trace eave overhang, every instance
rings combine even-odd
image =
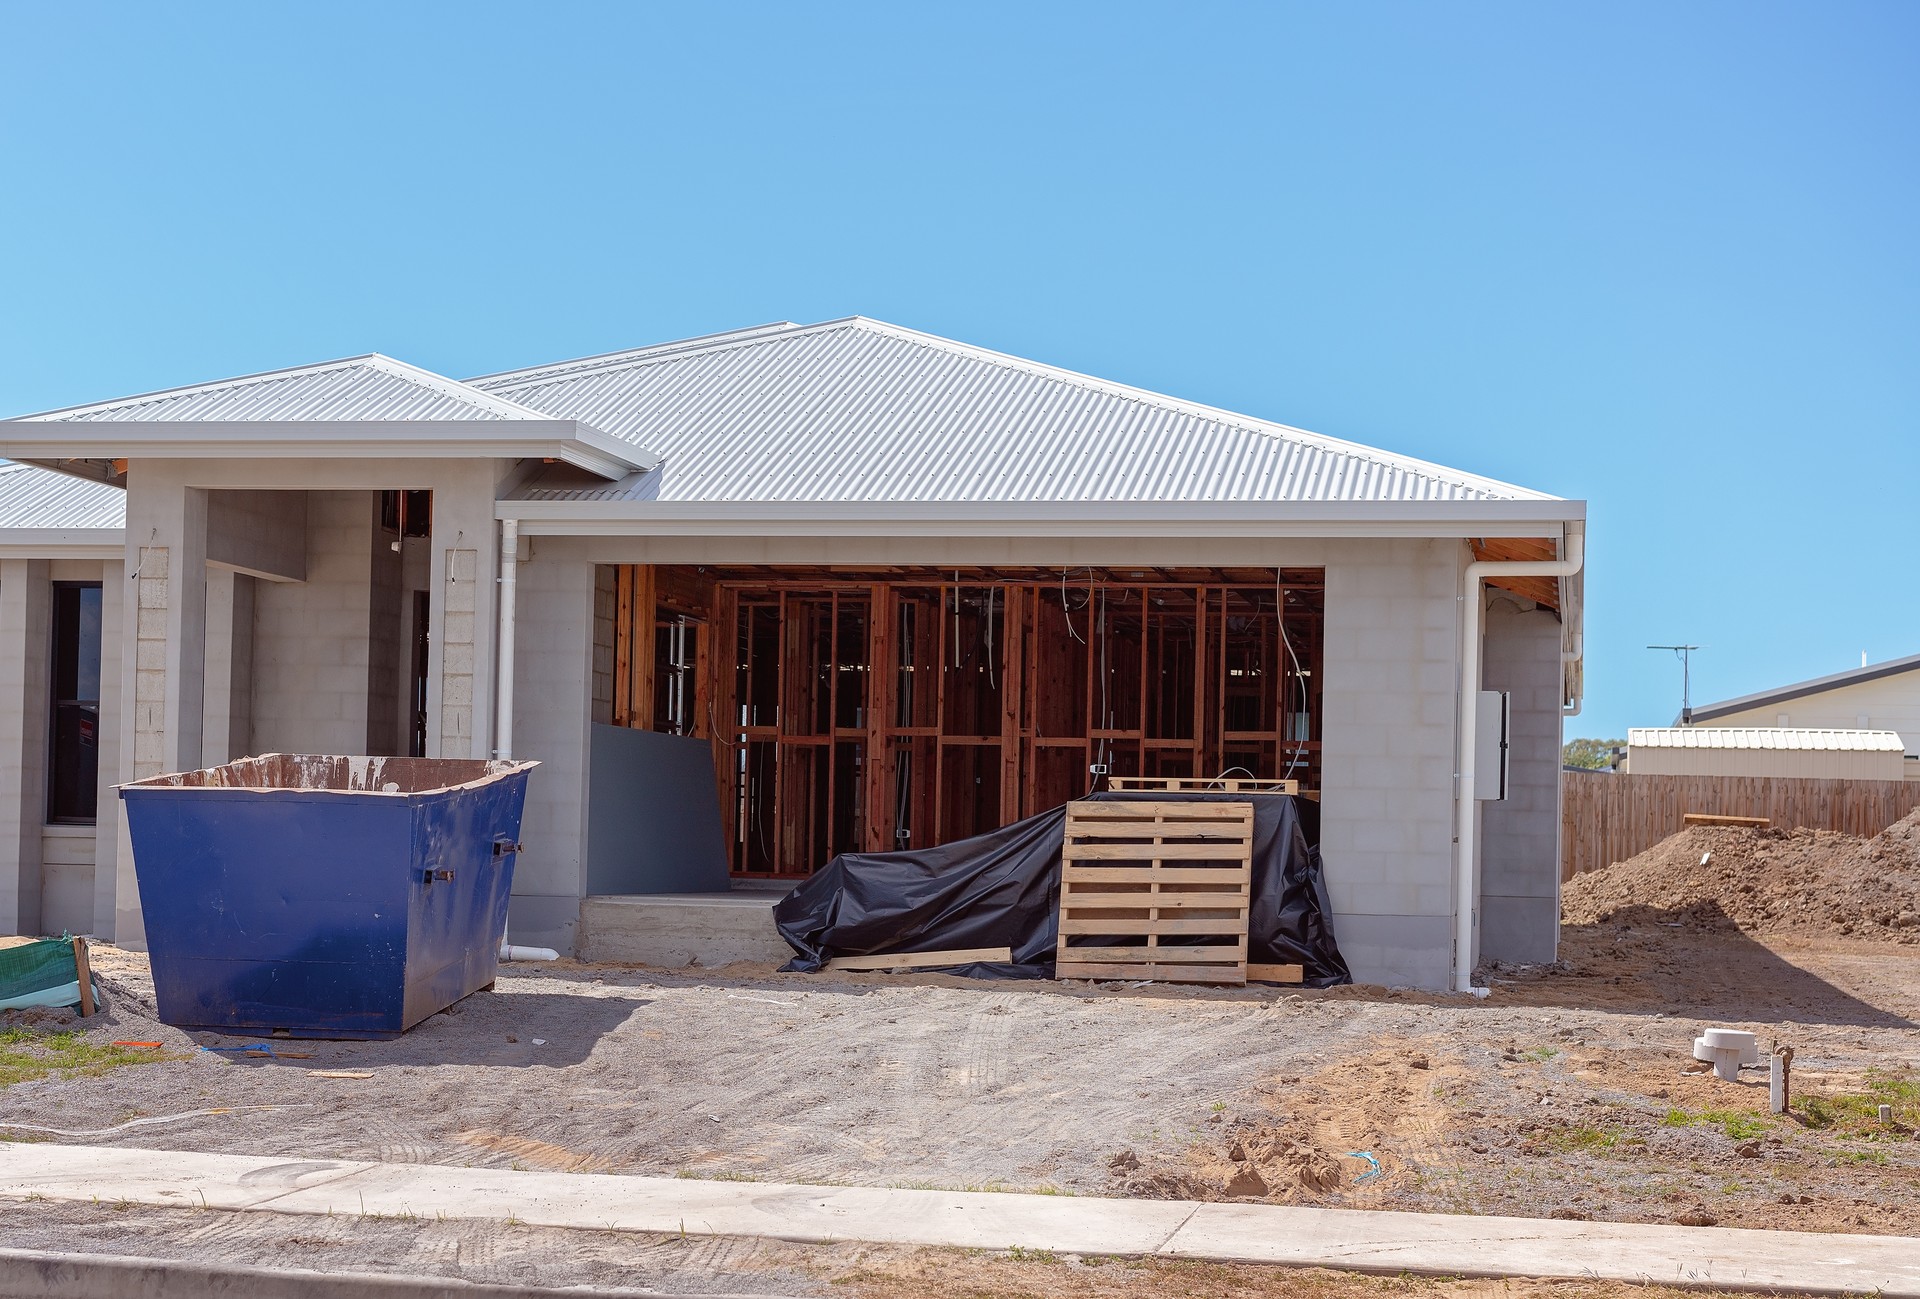
[[[496,506],[496,518],[518,520],[524,534],[591,536],[981,536],[1255,538],[1400,537],[1534,537],[1585,522],[1585,501],[1549,499],[1449,502],[951,502],[709,502],[503,500]]]
[[[102,466],[131,459],[449,459],[460,458],[539,459],[564,463],[612,481],[656,466],[658,457],[572,419],[484,421],[450,420],[332,422],[305,421],[160,422],[156,421],[0,421],[0,456],[102,481],[120,481],[120,472],[102,473]]]

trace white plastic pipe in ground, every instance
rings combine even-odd
[[[556,961],[560,959],[559,953],[553,949],[541,947],[532,947],[512,945],[503,937],[499,950],[499,959],[503,961]]]
[[[1484,624],[1482,582],[1491,577],[1571,577],[1583,567],[1584,534],[1570,527],[1565,531],[1559,561],[1473,561],[1464,570],[1461,597],[1460,714],[1456,748],[1457,795],[1454,868],[1455,906],[1453,950],[1453,982],[1456,992],[1472,991],[1473,954],[1477,923],[1479,878],[1477,856],[1476,745]]]

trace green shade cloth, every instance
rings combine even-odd
[[[78,1006],[80,999],[79,977],[72,940],[67,939],[49,939],[7,948],[0,948],[0,1010],[32,1007],[55,1008]]]

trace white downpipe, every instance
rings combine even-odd
[[[1465,569],[1461,598],[1460,724],[1456,742],[1457,793],[1454,873],[1455,903],[1453,954],[1454,990],[1471,992],[1479,881],[1477,854],[1476,745],[1484,626],[1482,583],[1489,577],[1570,577],[1581,569],[1584,555],[1584,535],[1570,528],[1565,532],[1560,561],[1473,561]]]
[[[513,746],[513,727],[518,549],[519,520],[510,518],[502,521],[499,588],[499,619],[497,653],[497,680],[494,757],[500,760],[511,760]],[[502,961],[558,961],[559,952],[549,948],[516,946],[511,944],[503,931],[497,957]]]
[[[511,759],[513,746],[513,725],[515,630],[517,583],[519,520],[512,518],[502,520],[500,554],[499,602],[495,723],[495,759]]]
[[[1577,631],[1573,635],[1573,649],[1562,651],[1561,660],[1563,665],[1579,661],[1583,655],[1583,634]],[[1576,693],[1571,703],[1563,705],[1562,712],[1563,718],[1572,718],[1580,716],[1583,705],[1583,696],[1584,676],[1581,681],[1582,689]]]

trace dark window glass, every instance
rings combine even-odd
[[[54,823],[91,823],[96,820],[99,761],[99,697],[102,589],[99,583],[56,583],[53,589],[52,698],[48,816]]]

